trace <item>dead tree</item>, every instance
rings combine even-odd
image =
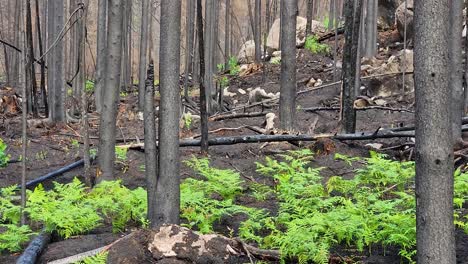
[[[26,29],[25,27],[26,33],[26,53],[27,59],[26,64],[27,70],[26,74],[28,74],[27,83],[26,82],[27,87],[28,105],[28,111],[32,112],[34,117],[38,117],[37,89],[35,74],[34,53],[33,36],[32,21],[31,4],[31,0],[26,0]]]
[[[254,21],[254,31],[255,51],[255,59],[256,63],[260,63],[261,61],[262,54],[261,53],[261,16],[261,0],[255,0]]]
[[[297,0],[292,0],[290,1],[285,1],[281,2],[281,52],[282,56],[281,71],[280,109],[280,125],[283,130],[294,130],[294,125],[296,106],[295,99],[296,101],[296,28]]]
[[[377,51],[377,26],[378,0],[368,0],[366,5],[365,34],[365,43],[364,48],[366,57],[370,58],[376,55]]]
[[[36,22],[37,32],[38,38],[39,56],[42,58],[39,63],[40,63],[40,88],[43,106],[44,106],[46,117],[48,117],[48,104],[46,88],[46,63],[44,58],[43,57],[43,42],[41,26],[39,4],[39,0],[35,0]],[[42,8],[45,9],[45,7]]]
[[[229,70],[229,63],[231,46],[230,45],[232,32],[231,31],[231,0],[226,0],[225,11],[225,45],[224,49],[225,65],[225,70]]]
[[[456,263],[454,215],[453,206],[454,157],[451,119],[450,104],[452,104],[450,94],[449,52],[448,48],[450,36],[449,29],[449,6],[446,1],[430,0],[416,0],[414,22],[415,27],[414,46],[415,85],[416,115],[416,142],[415,151],[416,173],[416,215],[417,255],[418,263],[425,264]]]
[[[308,36],[312,35],[312,26],[313,14],[314,0],[307,0],[307,17],[306,32],[306,36]]]
[[[343,67],[341,108],[342,108],[341,112],[342,130],[347,133],[354,133],[356,128],[356,112],[354,108],[354,101],[356,97],[356,80],[357,68],[356,66],[358,58],[359,38],[361,15],[361,8],[362,0],[355,1],[346,1],[344,6],[345,26],[345,45],[343,53]]]
[[[160,92],[161,96],[159,118],[159,156],[164,158],[159,159],[158,178],[156,194],[156,222],[151,223],[153,227],[160,226],[164,224],[179,224],[180,220],[180,172],[179,135],[180,101],[179,83],[180,59],[180,41],[181,23],[180,19],[181,11],[181,0],[161,0],[161,19],[161,37],[160,52]]]
[[[202,154],[207,154],[208,152],[208,101],[210,97],[208,95],[209,93],[206,88],[204,80],[205,76],[205,71],[204,40],[203,24],[202,7],[202,0],[197,0],[197,27],[198,39],[199,56],[200,81],[200,102],[201,124],[201,150]]]
[[[188,89],[189,85],[189,75],[191,72],[193,56],[192,51],[193,53],[194,30],[195,3],[193,0],[187,0],[186,17],[186,37],[185,60],[185,67],[184,90],[184,96],[186,101],[192,101],[189,97]]]
[[[144,109],[145,100],[144,99],[146,87],[145,80],[147,79],[146,72],[147,51],[148,41],[148,34],[149,26],[148,28],[149,14],[149,0],[143,0],[142,5],[142,15],[141,24],[140,41],[139,72],[138,91],[139,109],[142,110]]]
[[[122,55],[122,34],[123,10],[123,0],[109,0],[108,5],[109,12],[108,13],[107,53],[105,62],[107,69],[104,83],[103,100],[103,106],[100,121],[99,159],[99,168],[102,174],[97,178],[97,182],[104,180],[110,180],[114,179],[115,143],[117,108],[117,104],[119,96],[119,88],[121,71]]]
[[[462,42],[463,20],[463,0],[453,0],[450,4],[450,35],[449,39],[450,79],[449,81],[451,94],[451,100],[452,126],[453,138],[456,145],[462,143],[461,122],[461,118],[464,114],[463,113],[464,109],[463,104],[463,77],[462,54]]]
[[[106,50],[107,42],[106,38],[107,36],[106,32],[107,24],[107,0],[98,0],[97,30],[97,44],[96,67],[95,94],[95,103],[97,112],[101,113],[103,97],[104,89],[104,80],[106,75]]]

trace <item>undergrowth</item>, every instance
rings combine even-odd
[[[312,36],[309,36],[307,37],[305,42],[304,47],[308,50],[313,54],[329,54],[330,52],[330,48],[328,45],[319,43],[318,38],[318,36],[314,36],[316,35]]]
[[[0,168],[5,167],[6,167],[10,158],[10,157],[6,152],[7,146],[1,138],[0,139]]]
[[[209,160],[192,158],[185,163],[198,174],[181,182],[181,217],[185,226],[198,230],[202,233],[214,232],[214,224],[223,217],[238,214],[245,214],[248,218],[239,225],[239,236],[246,241],[254,242],[263,248],[280,250],[283,262],[293,260],[302,263],[328,263],[330,252],[334,246],[341,245],[363,252],[377,246],[398,248],[400,256],[408,262],[414,262],[416,239],[414,176],[414,163],[391,161],[381,154],[372,152],[369,158],[353,158],[338,154],[334,157],[351,166],[358,162],[364,165],[356,171],[352,179],[335,176],[325,181],[320,174],[321,168],[312,168],[310,162],[314,159],[311,150],[291,151],[275,159],[267,157],[263,163],[257,163],[257,171],[267,177],[272,177],[275,183],[273,187],[254,182],[245,182],[236,171],[211,167]],[[54,188],[47,192],[40,185],[28,193],[27,212],[33,226],[43,225],[48,230],[55,230],[65,238],[86,232],[106,223],[112,225],[115,232],[122,231],[130,224],[146,227],[146,191],[141,188],[130,190],[123,186],[120,181],[99,183],[92,191],[76,179],[67,184],[55,183]],[[34,232],[27,226],[19,227],[19,206],[11,200],[17,187],[0,188],[0,250],[18,251]],[[461,211],[468,197],[468,175],[456,170],[454,190],[455,224],[468,233],[468,224]],[[274,199],[278,202],[278,214],[272,215],[269,211],[245,206],[238,204],[238,198],[246,193],[259,201]]]

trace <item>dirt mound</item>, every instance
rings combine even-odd
[[[239,247],[239,243],[234,240],[218,235],[201,235],[196,233],[189,229],[174,225],[168,225],[155,230],[141,230],[136,232],[112,246],[109,252],[108,259],[108,263],[130,264],[131,263],[200,263],[242,263],[249,262],[249,259]]]

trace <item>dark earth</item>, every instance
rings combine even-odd
[[[247,180],[253,180],[271,185],[273,181],[257,173],[254,161],[262,161],[265,156],[278,154],[288,150],[302,148],[312,148],[317,154],[313,166],[325,167],[322,174],[325,178],[336,175],[352,175],[350,168],[343,162],[334,160],[334,154],[338,153],[353,156],[368,157],[370,148],[367,143],[382,143],[381,151],[398,160],[407,160],[412,158],[412,142],[406,138],[398,139],[379,139],[367,141],[338,141],[325,139],[315,142],[303,143],[299,146],[288,143],[270,143],[242,144],[210,147],[209,155],[213,166],[237,170]],[[31,127],[28,133],[29,140],[27,180],[31,180],[67,165],[83,157],[80,151],[81,144],[80,125],[71,123],[66,125]],[[340,131],[339,111],[331,111],[312,113],[301,111],[302,108],[325,106],[338,106],[339,86],[335,85],[301,94],[297,98],[298,107],[296,124],[298,133],[336,133]],[[125,234],[112,234],[110,227],[102,227],[88,234],[65,240],[55,237],[41,257],[39,263],[44,263],[108,245],[117,239],[133,231],[130,227]],[[333,72],[329,66],[332,62],[332,56],[311,55],[307,50],[298,49],[297,69],[298,91],[308,89],[306,85],[310,78],[321,79],[324,84],[333,82]],[[130,93],[122,99],[119,110],[117,135],[119,144],[128,144],[143,139],[143,123],[138,118],[136,110],[136,93]],[[360,252],[343,246],[333,249],[329,263],[402,263],[397,249],[376,247],[370,251]],[[357,131],[376,131],[379,127],[386,128],[405,126],[413,124],[413,114],[406,112],[394,112],[378,110],[357,111]],[[278,92],[280,88],[280,66],[269,64],[266,69],[265,82],[262,70],[243,77],[233,77],[230,81],[229,92],[236,92],[239,87],[243,89],[261,87],[267,92]],[[144,152],[130,149],[125,165],[117,164],[115,178],[122,180],[130,189],[145,185],[145,177],[139,166],[144,165]],[[21,146],[21,134],[20,115],[4,116],[0,122],[0,135],[8,146],[7,151],[13,160],[20,158]],[[210,122],[209,129],[236,128],[247,125],[262,126],[265,117],[251,117],[247,118]],[[0,188],[20,183],[21,163],[12,163],[0,171]],[[118,252],[118,256],[147,255],[142,248],[135,245],[146,240],[146,231],[139,231],[134,239],[134,245],[120,246],[112,252]],[[457,263],[468,263],[468,236],[458,229],[457,234]],[[229,229],[236,229],[244,218],[239,215],[223,218],[214,228],[221,234],[229,236]],[[240,204],[276,211],[276,201],[257,202],[247,196],[238,199]],[[233,136],[253,134],[248,128],[211,133],[209,137]],[[391,107],[412,109],[412,103],[397,97],[384,98]],[[69,182],[76,176],[83,180],[81,176],[82,170],[80,167],[53,180],[63,183]],[[98,130],[98,115],[91,114],[91,128],[92,144],[96,147]],[[190,129],[182,128],[180,138],[186,138],[199,134],[199,123],[195,121]],[[189,159],[193,155],[200,156],[199,148],[180,148],[182,160]],[[278,116],[278,104],[268,107],[259,106],[244,110],[249,112],[262,111],[273,112]],[[234,97],[225,99],[232,104],[233,99],[238,100],[237,106],[248,102],[248,95],[238,94]],[[14,263],[19,254],[11,255],[5,254],[0,256],[0,263]],[[181,176],[185,178],[195,175],[192,170],[182,165]],[[387,46],[391,33],[381,32],[381,45]],[[385,57],[400,50],[396,48],[388,53],[378,55]],[[393,79],[396,87],[401,77],[394,75]],[[45,188],[51,187],[51,180],[44,183]],[[238,263],[249,262],[244,259]],[[276,118],[275,127],[279,125]],[[157,263],[170,263],[161,261]],[[198,100],[194,95],[193,100]]]

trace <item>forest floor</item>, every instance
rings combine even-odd
[[[287,143],[260,143],[210,147],[209,158],[213,167],[235,170],[240,173],[246,181],[254,181],[273,186],[273,180],[257,173],[255,161],[262,162],[266,156],[272,156],[300,148],[308,148],[317,153],[312,163],[313,167],[324,167],[320,174],[325,178],[337,175],[343,176],[352,175],[352,170],[342,161],[335,160],[334,155],[338,153],[354,157],[367,157],[373,148],[367,144],[382,144],[379,151],[387,154],[397,160],[409,160],[412,155],[411,141],[407,137],[398,139],[380,139],[360,141],[339,141],[326,139],[299,145]],[[81,133],[79,124],[70,124],[53,127],[43,126],[30,128],[29,135],[27,180],[31,180],[74,162],[81,158]],[[339,106],[339,86],[335,85],[301,94],[297,98],[297,132],[309,134],[336,133],[340,131],[338,110],[313,113],[301,111],[305,107]],[[40,259],[39,263],[62,258],[104,246],[119,238],[123,234],[113,234],[110,226],[105,226],[89,233],[66,240],[55,238]],[[237,94],[231,98],[226,98],[227,102],[238,101],[237,106],[248,102],[248,92],[244,95],[237,90],[260,87],[267,92],[277,93],[280,89],[280,66],[269,64],[263,83],[263,71],[258,71],[243,77],[234,77],[230,79],[229,91]],[[328,56],[314,55],[302,48],[298,52],[297,69],[298,91],[307,89],[306,85],[310,78],[321,79],[324,84],[333,82],[332,59]],[[119,144],[128,144],[143,139],[143,123],[138,117],[135,93],[130,93],[120,100],[117,135]],[[375,131],[380,128],[400,127],[413,124],[414,117],[412,113],[377,110],[357,111],[357,131]],[[332,250],[330,263],[339,263],[346,259],[364,263],[402,263],[397,250],[377,248],[373,249],[371,254],[338,247]],[[123,180],[124,185],[130,188],[145,186],[145,177],[141,167],[144,163],[144,153],[140,150],[129,149],[126,160],[116,165],[114,178]],[[21,148],[21,135],[20,116],[5,118],[0,126],[0,135],[8,146],[7,151],[13,160],[20,158]],[[225,128],[237,128],[245,126],[262,126],[265,117],[250,117],[246,118],[210,122],[209,127],[210,131]],[[0,171],[0,188],[20,183],[21,163],[12,163]],[[215,231],[228,236],[231,228],[235,234],[242,217],[234,215],[215,224]],[[458,263],[468,263],[468,237],[462,232],[457,232],[457,247]],[[266,209],[274,213],[277,209],[277,203],[274,199],[260,202],[242,196],[238,202],[243,205]],[[210,134],[210,137],[248,135],[255,134],[246,127],[234,130],[224,130]],[[70,182],[75,177],[81,178],[82,168],[78,168],[53,180],[62,183]],[[97,147],[98,123],[98,115],[91,114],[91,134],[93,147]],[[199,147],[185,147],[180,150],[182,160],[187,160],[194,156],[200,157]],[[191,127],[181,129],[181,138],[189,138],[199,133],[199,122],[192,122]],[[390,107],[411,109],[411,102],[402,101],[395,97],[386,99]],[[255,107],[244,110],[248,112],[264,111],[274,113],[279,116],[277,103],[267,107]],[[194,171],[182,163],[181,178],[193,177]],[[18,255],[9,255],[5,254],[0,256],[0,263],[13,263]],[[52,187],[51,180],[43,183],[46,188]],[[394,76],[395,83],[402,77]],[[275,127],[280,126],[276,118]],[[128,248],[129,255],[134,249]]]

